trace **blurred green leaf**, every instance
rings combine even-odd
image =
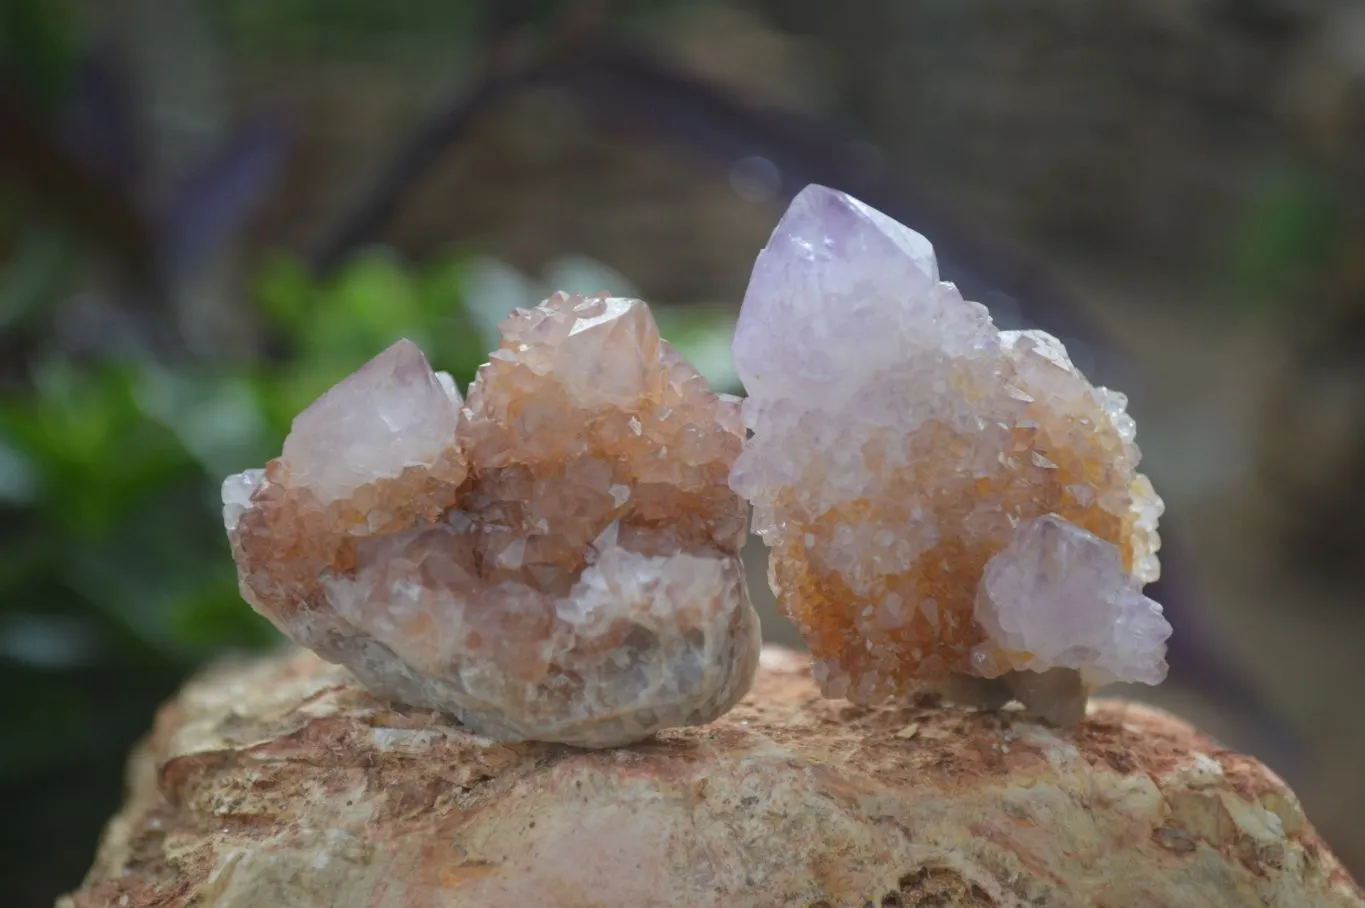
[[[0,658],[6,657],[22,665],[45,670],[67,670],[89,664],[97,655],[99,644],[97,629],[93,624],[76,616],[19,613],[0,617]]]
[[[722,393],[738,393],[743,389],[733,364],[731,346],[737,316],[731,308],[690,305],[685,307],[653,307],[661,334],[705,376],[714,391]]]
[[[3,0],[0,4],[0,60],[14,72],[29,95],[49,109],[59,103],[73,70],[78,40],[77,21],[69,4],[55,0]]]
[[[473,26],[478,12],[476,3],[441,0],[406,0],[402,3],[377,3],[365,0],[217,0],[217,10],[232,42],[246,50],[310,53],[346,52],[349,56],[378,57],[428,48],[434,51],[463,45]]]
[[[10,402],[0,407],[0,433],[35,466],[41,491],[40,512],[53,524],[81,536],[109,532],[116,524],[121,511],[192,465],[192,459],[166,428],[146,418],[135,401],[133,371],[119,364],[107,364],[90,373],[57,358],[47,360],[34,374],[34,398],[22,403]]]
[[[1340,202],[1327,177],[1309,168],[1290,166],[1265,175],[1232,239],[1232,290],[1243,305],[1261,306],[1294,303],[1296,292],[1304,289],[1339,256],[1343,235]]]
[[[294,334],[304,329],[306,319],[312,308],[314,285],[303,263],[296,258],[284,255],[277,255],[270,258],[263,264],[254,281],[254,295],[263,313],[277,328]]]
[[[0,504],[27,504],[33,502],[38,492],[37,471],[27,456],[4,436],[0,433]]]
[[[271,456],[271,432],[259,400],[260,390],[246,376],[178,373],[148,364],[141,372],[136,397],[143,412],[173,432],[184,449],[192,455],[210,476],[225,476],[240,469],[239,464],[263,462]]]
[[[334,359],[351,364],[362,362],[405,336],[423,348],[429,347],[418,288],[410,275],[392,255],[378,250],[355,258],[325,289],[317,304],[318,312],[304,338],[312,355],[320,359]]]
[[[48,308],[68,284],[76,256],[74,247],[67,235],[58,229],[36,225],[24,232],[0,273],[0,332],[11,330]]]
[[[21,607],[22,591],[27,587],[36,585],[52,571],[54,546],[51,536],[35,531],[36,518],[31,510],[15,511],[0,508],[0,568],[0,612]]]
[[[434,265],[422,274],[419,292],[430,341],[429,354],[436,368],[449,371],[462,389],[472,380],[479,365],[483,363],[496,343],[486,338],[478,319],[469,307],[465,290],[469,268],[466,259],[450,258]]]
[[[238,587],[236,572],[229,559],[221,559],[216,566],[206,569],[200,583],[184,592],[172,606],[172,630],[181,647],[207,653],[235,649],[258,649],[279,642],[282,638],[269,622],[244,606]]]
[[[534,305],[544,298],[541,285],[508,264],[492,258],[478,257],[472,261],[463,273],[462,287],[467,301],[467,309],[485,347],[491,349],[499,343],[499,325],[515,308]]]
[[[288,419],[332,385],[398,339],[408,338],[424,349],[436,367],[449,371],[462,383],[469,381],[478,365],[483,362],[490,346],[479,319],[465,306],[468,265],[461,257],[446,258],[415,271],[386,249],[371,249],[358,254],[330,279],[316,280],[298,260],[276,257],[264,266],[255,288],[263,311],[286,347],[297,353],[290,369],[263,377],[262,394],[277,390],[287,416],[284,420],[271,401],[266,402],[272,425],[288,424]]]

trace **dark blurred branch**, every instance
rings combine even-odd
[[[344,262],[356,248],[371,239],[400,207],[408,191],[444,152],[467,134],[482,115],[512,93],[535,80],[528,72],[508,76],[490,75],[471,92],[419,128],[382,169],[373,185],[353,211],[344,218],[315,260],[315,269],[321,273],[329,272]]]
[[[117,47],[107,40],[94,46],[75,62],[71,79],[52,128],[63,145],[87,167],[119,186],[124,193],[136,196],[145,188],[147,178],[147,153],[140,130],[136,91],[128,64]]]
[[[114,282],[100,289],[118,331],[103,325],[82,329],[74,346],[95,349],[130,344],[166,357],[185,353],[180,329],[197,280],[205,267],[231,245],[278,176],[289,133],[281,117],[262,117],[236,130],[177,187],[152,185],[137,109],[137,97],[123,58],[111,44],[96,45],[77,60],[68,92],[51,117],[41,115],[16,79],[0,70],[0,179],[15,186],[31,209],[53,213],[61,225],[114,265]],[[0,351],[10,361],[24,359],[11,348]],[[9,344],[21,350],[26,339],[10,338]]]
[[[124,187],[89,167],[59,141],[54,130],[36,113],[11,79],[0,74],[0,163],[0,178],[14,183],[19,190],[39,204],[55,211],[62,221],[108,255],[135,284],[153,293],[157,287],[155,237],[148,219]]]
[[[332,269],[359,245],[376,235],[433,163],[468,135],[479,118],[498,103],[530,88],[552,88],[566,93],[604,121],[687,146],[725,168],[750,157],[767,159],[780,175],[779,193],[788,198],[812,182],[844,190],[933,237],[945,278],[955,281],[967,296],[989,303],[1003,296],[1016,302],[1030,320],[1064,337],[1097,338],[1099,332],[1073,300],[1042,271],[994,240],[935,206],[907,179],[892,180],[868,167],[863,146],[814,117],[751,106],[719,88],[581,27],[524,65],[492,67],[472,89],[420,127],[387,164],[371,189],[323,247],[315,263],[322,272]],[[511,21],[499,19],[503,42],[516,33]],[[490,59],[506,63],[505,42],[490,50]]]
[[[538,9],[534,0],[494,0],[480,4],[478,24],[482,60],[477,65],[480,77],[474,86],[418,127],[381,168],[369,190],[349,215],[345,216],[314,261],[316,271],[326,273],[338,266],[359,246],[370,240],[397,211],[411,188],[421,180],[430,166],[466,136],[481,117],[502,101],[535,84],[545,81],[552,68],[543,50],[538,56],[529,33]]]
[[[158,212],[158,231],[161,266],[169,281],[182,281],[199,271],[226,244],[238,237],[281,173],[291,134],[282,117],[262,116],[237,128],[205,161],[199,163]]]

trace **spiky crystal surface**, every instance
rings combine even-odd
[[[744,420],[753,433],[732,470],[731,486],[754,504],[754,527],[771,549],[770,578],[780,605],[810,644],[824,692],[867,703],[904,696],[926,682],[1063,668],[1078,671],[1086,687],[1117,679],[1155,683],[1165,675],[1165,641],[1170,632],[1158,606],[1139,591],[1159,574],[1157,521],[1163,506],[1146,477],[1137,472],[1140,455],[1124,395],[1092,386],[1071,362],[1061,342],[1040,331],[1000,332],[982,307],[939,279],[932,245],[924,237],[846,194],[812,185],[796,197],[757,260],[740,315],[733,347],[735,364],[748,392]]]
[[[597,747],[638,740],[661,728],[709,721],[742,698],[756,670],[759,634],[738,555],[746,530],[746,505],[725,483],[744,435],[737,399],[712,394],[698,373],[662,339],[646,305],[637,300],[558,295],[503,322],[501,343],[462,400],[449,376],[433,371],[416,345],[400,340],[298,415],[278,460],[224,481],[224,514],[245,598],[293,640],[350,669],[368,686],[413,705],[439,708],[492,738],[556,741]]]

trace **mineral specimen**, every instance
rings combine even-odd
[[[1112,680],[1160,682],[1169,628],[1159,605],[1142,595],[1140,587],[1158,576],[1156,523],[1163,507],[1145,476],[1135,472],[1140,458],[1124,395],[1091,386],[1073,365],[1060,341],[1040,331],[997,331],[986,309],[939,280],[933,249],[924,237],[843,193],[812,185],[797,196],[756,262],[734,337],[735,364],[748,392],[743,415],[753,434],[732,470],[731,487],[755,504],[754,527],[771,548],[770,580],[781,606],[813,650],[817,678],[826,694],[868,703],[905,696],[927,683],[977,700],[1012,694],[1055,722],[1078,720],[1088,690]]]
[[[479,733],[504,740],[533,739],[598,747],[638,740],[663,727],[708,722],[743,697],[756,668],[760,635],[737,554],[746,533],[747,506],[726,484],[744,435],[738,400],[710,393],[704,379],[663,340],[646,305],[636,300],[558,295],[531,310],[518,310],[502,324],[503,339],[462,400],[448,374],[433,372],[418,347],[402,340],[334,387],[297,417],[278,460],[224,481],[224,513],[244,597],[291,639],[352,670],[368,687],[405,703],[445,710]]]

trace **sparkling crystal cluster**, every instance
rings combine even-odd
[[[432,370],[416,345],[400,340],[297,416],[279,459],[225,480],[224,514],[245,598],[293,640],[351,669],[367,686],[407,703],[445,710],[488,737],[606,746],[637,740],[661,728],[709,721],[744,695],[756,670],[759,634],[738,555],[746,530],[746,505],[726,484],[744,435],[738,400],[710,393],[704,379],[663,340],[646,305],[638,300],[557,295],[534,309],[516,311],[501,327],[503,339],[462,400],[450,376]]]
[[[994,697],[1002,687],[1040,712],[1060,721],[1075,719],[1089,689],[1114,680],[1157,683],[1165,676],[1165,641],[1171,631],[1158,605],[1140,592],[1159,573],[1157,524],[1163,505],[1138,467],[1140,454],[1124,396],[1093,385],[1075,368],[1059,340],[1039,331],[997,331],[983,305],[964,300],[953,285],[940,281],[930,242],[849,196],[813,185],[795,199],[758,257],[738,323],[732,350],[749,398],[743,416],[753,434],[733,468],[731,487],[754,503],[754,527],[771,548],[770,579],[781,607],[800,629],[816,659],[816,670],[826,694],[871,703],[904,696],[927,683],[974,696]],[[1004,679],[984,696],[974,679]]]

